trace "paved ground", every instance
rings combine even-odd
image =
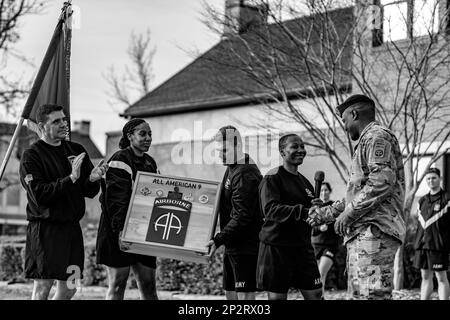
[[[32,290],[32,283],[17,283],[8,285],[7,282],[0,282],[0,300],[26,300],[30,299]],[[192,295],[180,294],[179,292],[163,291],[158,291],[158,295],[161,300],[184,300],[188,299],[195,300],[222,300],[226,298],[223,296]],[[81,287],[77,292],[73,299],[76,300],[103,300],[106,293],[106,287],[100,287],[92,286],[90,287]],[[125,295],[125,299],[130,300],[139,300],[139,293],[137,289],[127,289]],[[50,296],[55,292],[53,287]]]
[[[27,300],[31,298],[32,284],[30,283],[20,283],[7,285],[7,282],[0,282],[0,300]],[[158,295],[161,300],[223,300],[226,298],[221,295],[206,295],[182,294],[178,292],[166,291],[158,291]],[[74,298],[76,300],[103,300],[107,289],[103,287],[82,287],[76,294]],[[394,300],[418,300],[420,297],[418,290],[402,290],[394,293]],[[325,295],[326,300],[345,300],[345,291],[327,291]],[[139,293],[137,289],[127,289],[124,299],[135,300],[139,299]],[[257,300],[263,300],[267,299],[266,294],[262,293],[257,295]],[[291,294],[288,299],[302,299],[301,295]],[[433,300],[437,300],[437,295],[435,291],[432,296]],[[51,294],[55,291],[53,288]]]

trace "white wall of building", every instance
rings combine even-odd
[[[278,149],[278,139],[283,134],[291,132],[300,133],[303,129],[298,123],[287,117],[283,117],[277,112],[272,112],[264,105],[255,105],[176,114],[146,118],[152,129],[153,142],[148,154],[154,157],[162,173],[170,175],[220,181],[225,170],[218,160],[214,153],[214,145],[211,140],[219,128],[226,125],[232,125],[237,127],[243,137],[244,148],[256,162],[264,175],[271,168],[282,164]],[[345,193],[345,184],[334,169],[332,164],[326,155],[313,150],[307,147],[308,154],[299,171],[313,183],[314,174],[318,169],[325,172],[326,178],[334,187],[334,198],[342,198]],[[302,100],[297,103],[311,119],[315,120],[317,125],[323,128],[327,127],[321,118],[313,113],[314,107],[312,100]],[[117,150],[122,128],[118,128],[118,132],[109,132],[106,151],[107,159]],[[282,108],[282,106],[274,104],[270,108]],[[321,108],[327,108],[323,104]]]

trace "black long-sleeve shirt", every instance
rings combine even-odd
[[[430,193],[420,198],[418,205],[418,218],[419,222],[417,227],[414,248],[417,250],[424,249],[445,252],[450,252],[450,211],[449,213],[450,202],[449,198],[442,189],[437,194],[431,195]]]
[[[44,221],[63,223],[69,223],[78,222],[85,215],[85,197],[92,198],[98,193],[100,186],[99,181],[93,182],[89,182],[89,176],[93,167],[85,148],[76,142],[62,141],[60,146],[53,146],[48,144],[42,140],[39,140],[23,153],[21,160],[19,172],[22,186],[26,189],[28,202],[26,210],[28,221]],[[72,170],[71,159],[86,151],[86,155],[83,160],[80,172],[80,176],[74,184],[70,177]]]
[[[311,227],[304,220],[307,216],[308,208],[311,208],[311,201],[314,197],[314,190],[312,185],[304,176],[299,173],[295,174],[290,173],[281,166],[269,171],[264,177],[259,188],[261,203],[261,208],[264,215],[264,222],[259,237],[262,242],[273,245],[284,246],[303,246],[311,243]]]
[[[245,163],[232,165],[228,167],[224,175],[219,205],[220,223],[221,232],[214,237],[215,246],[219,247],[224,243],[226,252],[232,254],[257,254],[259,245],[258,235],[262,224],[262,217],[260,211],[258,189],[262,176],[259,169],[247,155],[245,155]]]
[[[146,153],[141,157],[136,156],[130,147],[127,148],[118,151],[108,160],[109,168],[106,174],[106,177],[101,186],[102,190],[100,200],[102,211],[99,227],[99,233],[108,233],[112,232],[117,234],[123,229],[129,204],[131,198],[133,182],[135,180],[137,172],[140,171],[155,173],[157,172],[157,166],[155,160]]]

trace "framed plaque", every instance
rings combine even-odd
[[[194,179],[143,172],[138,172],[134,183],[133,190],[122,235],[120,239],[122,243],[122,251],[202,263],[207,263],[210,256],[210,250],[205,246],[214,235],[217,223],[220,186],[219,182]]]

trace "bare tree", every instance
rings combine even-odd
[[[351,92],[361,92],[373,98],[377,107],[377,119],[396,134],[402,146],[406,173],[405,207],[404,218],[410,224],[410,214],[416,193],[425,175],[425,171],[450,150],[446,142],[450,136],[449,96],[450,90],[450,52],[446,35],[448,31],[448,11],[434,3],[430,18],[436,17],[439,9],[439,21],[427,25],[425,30],[418,37],[413,26],[420,18],[421,7],[403,18],[408,29],[406,39],[399,41],[389,41],[389,30],[373,24],[377,7],[365,5],[368,1],[357,1],[356,7],[345,7],[349,3],[341,2],[342,8],[330,8],[331,1],[321,0],[310,0],[290,2],[278,0],[274,1],[256,1],[260,6],[262,15],[268,19],[260,19],[257,27],[239,30],[229,34],[218,44],[220,55],[209,53],[205,55],[213,68],[224,69],[231,68],[248,81],[246,86],[237,89],[227,75],[221,78],[219,71],[215,81],[222,89],[265,105],[270,117],[277,117],[296,121],[300,129],[310,135],[313,141],[311,146],[325,152],[342,179],[346,182],[348,175],[348,163],[353,151],[353,143],[345,133],[341,120],[334,112],[335,107]],[[206,4],[206,24],[218,32],[235,27],[220,12]],[[400,249],[396,263],[396,289],[400,288],[403,282],[402,253]],[[286,12],[291,19],[285,21]]]
[[[15,50],[14,46],[20,39],[20,23],[25,17],[29,15],[41,13],[44,8],[44,3],[39,0],[18,0],[14,1],[8,0],[0,0],[0,104],[8,112],[13,112],[18,99],[23,99],[28,92],[31,84],[30,80],[24,80],[21,76],[8,74],[6,70],[7,61],[12,58],[19,59],[24,62],[28,62],[25,56],[21,53]]]
[[[115,68],[112,64],[104,76],[109,85],[112,98],[111,104],[118,104],[124,107],[128,107],[140,97],[142,97],[150,91],[150,85],[154,77],[152,65],[154,56],[156,52],[156,47],[151,45],[151,34],[149,28],[145,34],[138,34],[132,33],[129,46],[127,53],[132,66],[126,65],[125,70],[122,76],[117,75]]]

